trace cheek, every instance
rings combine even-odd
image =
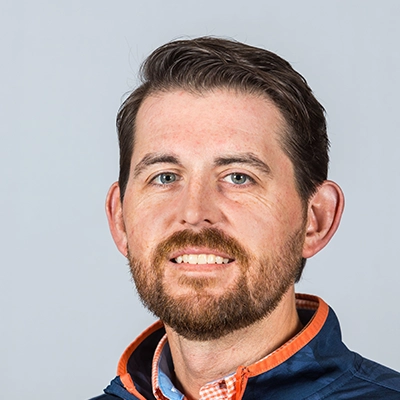
[[[263,251],[268,248],[278,248],[286,238],[301,227],[303,223],[303,212],[302,205],[297,195],[288,192],[278,196],[267,196],[260,194],[252,194],[240,199],[230,202],[229,218],[237,237],[250,248],[257,249],[257,251]]]
[[[161,207],[155,207],[149,202],[144,201],[133,204],[126,202],[131,205],[123,210],[123,214],[129,249],[134,255],[142,257],[147,257],[151,255],[151,251],[158,242],[163,231],[161,227],[164,216]]]

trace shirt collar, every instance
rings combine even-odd
[[[172,383],[173,380],[174,370],[170,349],[167,338],[167,334],[165,334],[160,341],[154,353],[152,367],[152,381],[153,393],[156,398],[162,400],[166,399],[173,400],[183,400],[184,396]]]

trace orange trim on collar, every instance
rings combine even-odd
[[[327,318],[329,311],[329,306],[320,298],[315,296],[304,294],[296,294],[296,305],[298,309],[307,309],[316,310],[315,314],[309,322],[297,335],[260,361],[252,365],[245,367],[239,367],[237,371],[237,377],[242,376],[245,368],[248,377],[252,377],[268,371],[283,363],[311,341],[319,332],[322,328]]]
[[[123,375],[128,373],[127,368],[128,360],[132,354],[136,349],[143,341],[145,339],[149,336],[154,332],[163,327],[163,323],[161,321],[157,321],[154,323],[139,335],[126,349],[122,355],[119,361],[117,369],[117,375]]]
[[[137,390],[134,384],[130,375],[127,370],[128,361],[130,357],[143,340],[154,332],[158,330],[163,327],[163,323],[161,321],[157,321],[148,328],[137,337],[126,349],[122,355],[119,361],[117,369],[117,374],[120,378],[123,385],[128,392],[134,395],[139,399],[146,400]]]

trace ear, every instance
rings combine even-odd
[[[322,248],[326,246],[338,228],[344,207],[344,196],[342,191],[336,183],[331,181],[324,181],[319,187],[317,191],[310,200],[308,206],[308,210],[306,232],[305,240],[303,248],[303,258],[309,258],[319,252]]]
[[[120,196],[120,191],[119,186],[117,181],[111,187],[107,195],[106,202],[106,212],[111,233],[111,234],[118,249],[124,256],[127,256],[128,250],[127,243],[127,239],[125,225],[123,220],[122,207]]]

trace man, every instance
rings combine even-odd
[[[236,42],[212,38],[171,42],[153,52],[142,67],[143,82],[122,105],[117,120],[120,148],[120,177],[109,191],[106,208],[112,235],[120,252],[126,256],[141,300],[160,319],[127,348],[118,365],[118,376],[98,399],[347,399],[400,399],[400,375],[349,351],[341,341],[339,325],[334,313],[321,299],[307,295],[294,295],[294,285],[300,278],[305,262],[327,244],[338,227],[344,204],[343,194],[338,185],[327,179],[328,149],[324,111],[301,76],[285,61],[273,53]]]

